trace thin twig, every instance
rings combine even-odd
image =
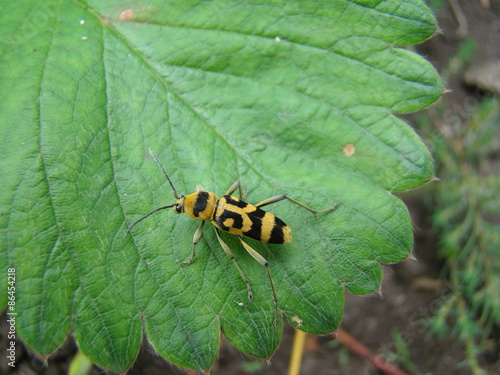
[[[373,352],[367,347],[345,331],[340,328],[331,336],[335,337],[352,351],[358,355],[369,360],[376,368],[388,375],[407,375],[406,373],[395,366],[387,362],[379,356]]]

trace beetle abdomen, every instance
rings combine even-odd
[[[217,205],[212,221],[215,226],[224,231],[234,234],[251,238],[261,242],[279,244],[291,242],[291,228],[281,219],[270,213],[230,195],[225,195],[218,200]]]

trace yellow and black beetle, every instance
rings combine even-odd
[[[219,198],[213,193],[205,191],[201,185],[197,185],[196,192],[186,195],[179,196],[173,184],[161,163],[150,149],[149,152],[162,170],[172,189],[176,202],[156,209],[131,224],[126,233],[127,235],[135,225],[158,211],[173,207],[176,214],[184,213],[194,219],[202,221],[194,234],[191,258],[180,264],[189,265],[195,258],[195,248],[201,236],[204,223],[209,220],[214,226],[217,238],[224,251],[232,261],[246,285],[250,302],[253,297],[252,291],[249,281],[238,265],[230,248],[220,237],[219,230],[238,235],[241,242],[250,255],[266,268],[268,275],[276,307],[276,312],[278,316],[277,297],[269,266],[268,261],[242,239],[242,236],[266,243],[280,244],[292,242],[291,229],[284,221],[272,214],[261,209],[261,207],[286,199],[306,209],[314,214],[328,212],[334,210],[338,205],[323,210],[317,211],[285,195],[280,195],[269,198],[255,205],[249,204],[241,199],[241,185],[239,181],[235,182],[225,194]],[[231,196],[238,188],[240,198]]]

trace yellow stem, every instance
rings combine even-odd
[[[288,375],[299,375],[304,348],[305,339],[306,335],[304,331],[296,329],[295,331],[292,352],[290,362],[289,371]]]

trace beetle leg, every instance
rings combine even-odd
[[[199,241],[201,237],[203,228],[205,221],[201,221],[200,225],[199,226],[195,232],[193,238],[193,242],[192,251],[190,259],[186,261],[181,263],[181,265],[186,266],[192,263],[194,259],[195,255],[195,247]]]
[[[231,260],[237,269],[241,277],[245,283],[247,288],[248,296],[250,303],[253,299],[253,295],[252,290],[250,284],[248,280],[241,269],[238,265],[236,261],[232,252],[229,247],[222,239],[219,234],[219,230],[215,227],[215,233],[216,231],[217,238],[221,246],[225,252]]]
[[[255,205],[255,207],[263,207],[263,206],[278,202],[282,200],[287,199],[292,202],[306,209],[312,213],[315,214],[321,213],[325,213],[333,210],[337,208],[340,203],[337,203],[333,206],[329,208],[322,210],[315,210],[296,200],[288,196],[284,195],[277,195],[279,196],[272,197],[265,200]]]
[[[236,181],[229,189],[225,194],[225,195],[229,195],[233,194],[236,190],[237,189],[239,189],[240,195],[241,198],[241,185],[240,181]]]
[[[278,300],[273,280],[272,278],[268,261],[249,245],[239,236],[240,241],[244,247],[247,252],[256,260],[262,265],[266,268],[272,291],[275,305],[276,309],[275,315],[276,325],[279,317]]]

